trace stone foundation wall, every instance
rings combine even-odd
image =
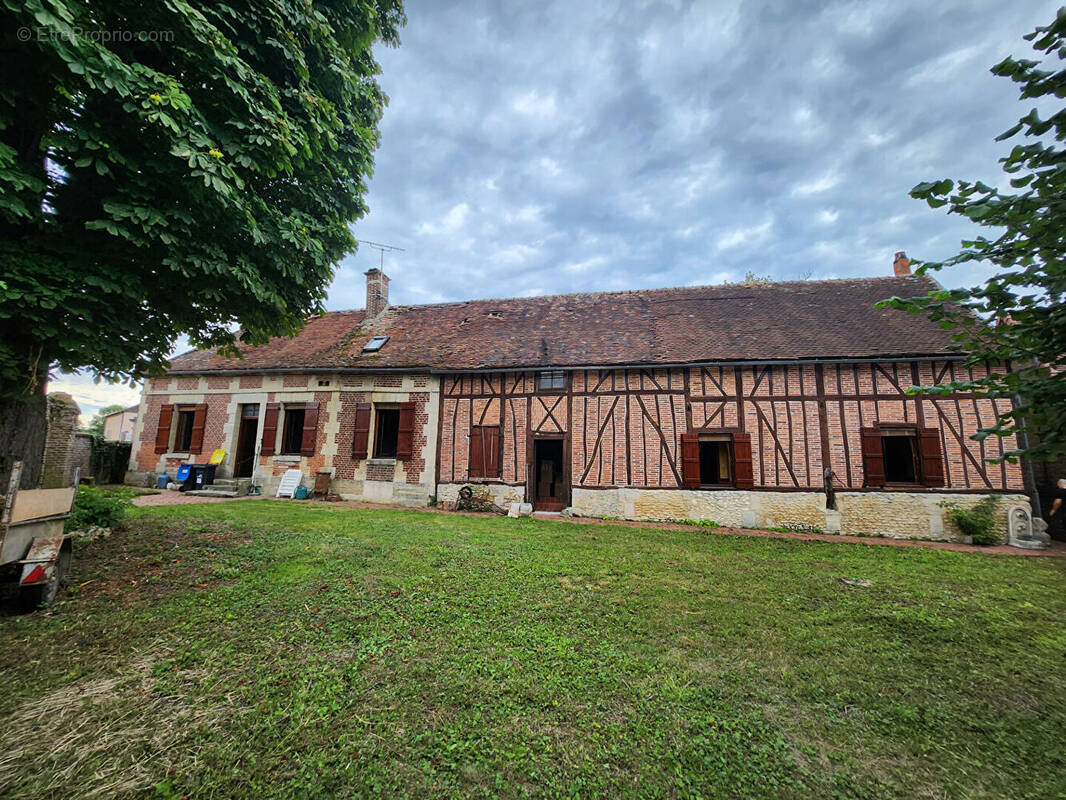
[[[438,484],[436,495],[438,504],[443,504],[447,507],[454,505],[459,499],[459,491],[462,486],[469,485],[476,488],[478,492],[485,492],[494,504],[502,508],[509,508],[512,503],[524,502],[525,487],[494,483],[448,483]]]
[[[961,534],[946,516],[948,511],[942,504],[951,503],[968,508],[979,502],[986,495],[907,492],[837,492],[838,511],[826,511],[824,493],[803,492],[618,489],[589,490],[574,487],[573,508],[583,516],[641,520],[711,520],[730,527],[792,527],[862,535],[876,535],[894,538],[918,538],[950,541],[961,539]],[[999,495],[997,534],[1005,541],[1007,534],[1007,510],[1014,505],[1030,506],[1026,495]]]

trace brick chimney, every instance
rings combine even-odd
[[[895,254],[895,258],[893,264],[894,272],[895,276],[905,276],[911,274],[910,266],[910,262],[905,252],[901,251]]]
[[[372,268],[366,272],[366,319],[373,319],[382,313],[388,306],[389,288],[389,277],[378,268]]]

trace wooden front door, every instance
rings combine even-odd
[[[234,478],[252,477],[255,465],[255,454],[259,417],[259,404],[242,404],[241,409],[241,415],[234,458]]]
[[[533,443],[532,483],[533,493],[532,503],[536,511],[560,511],[569,504],[569,489],[565,467],[563,437],[558,438],[536,438]]]

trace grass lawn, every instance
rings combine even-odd
[[[1066,795],[1066,563],[1062,560],[731,536],[700,530],[674,531],[260,501],[137,509],[128,530],[78,549],[70,589],[50,611],[0,619],[0,797],[160,796],[267,797],[920,797],[1052,798]],[[846,585],[839,578],[869,579],[869,587]]]

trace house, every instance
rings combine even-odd
[[[924,317],[873,307],[881,298],[924,294],[937,285],[929,278],[911,275],[901,253],[894,277],[695,287],[400,306],[388,305],[388,278],[377,268],[367,272],[367,309],[328,313],[310,321],[298,336],[248,349],[240,359],[200,350],[176,357],[167,376],[146,381],[134,439],[131,480],[174,469],[185,460],[204,460],[215,447],[230,451],[222,475],[253,476],[270,492],[286,469],[299,468],[309,483],[320,470],[331,474],[333,490],[346,498],[417,505],[454,502],[465,484],[501,505],[525,499],[541,510],[572,508],[584,515],[628,518],[713,520],[726,525],[779,526],[945,538],[944,502],[969,505],[992,493],[1004,507],[1028,504],[1020,465],[986,460],[1016,446],[1011,439],[970,439],[1010,402],[956,394],[909,396],[910,385],[944,383],[969,372],[948,333]],[[826,469],[834,473],[835,507],[827,509]]]
[[[104,417],[104,439],[111,441],[131,442],[137,417],[138,406],[131,407],[115,412]]]

